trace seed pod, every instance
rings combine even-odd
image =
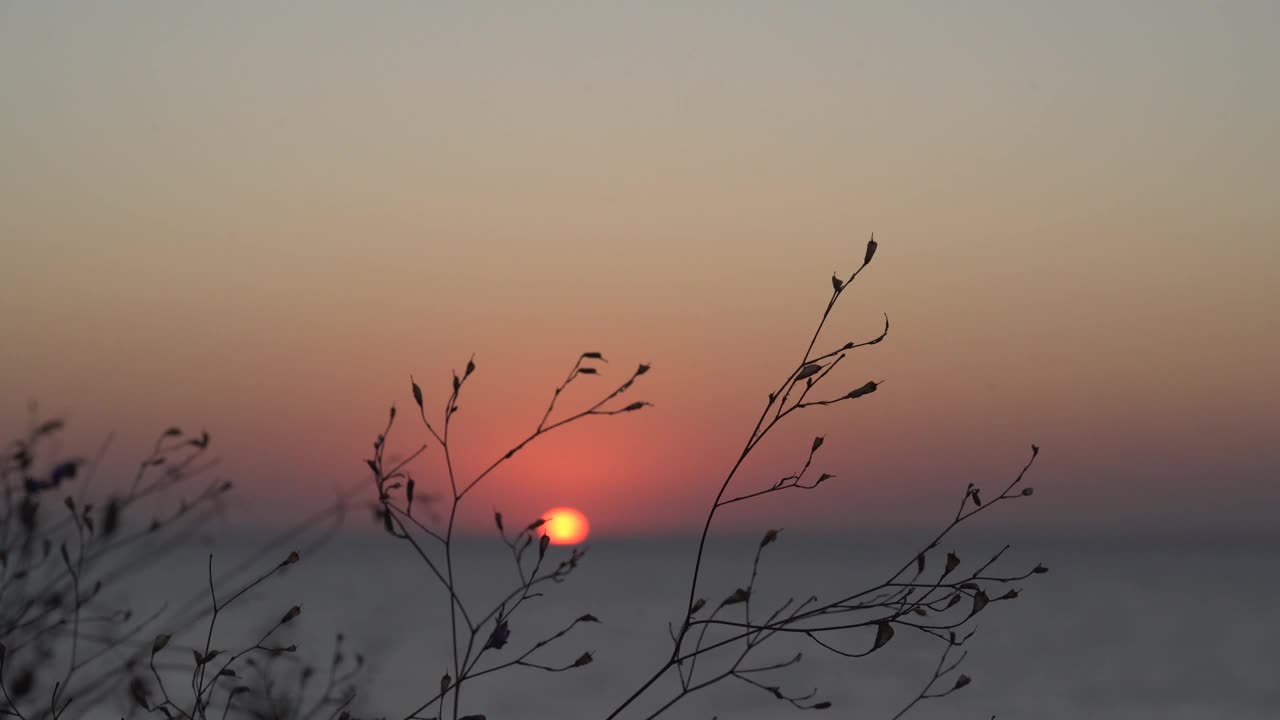
[[[895,633],[893,628],[888,622],[882,622],[877,624],[877,631],[872,650],[876,650],[887,644],[893,637]]]
[[[421,389],[411,375],[411,386],[413,397],[421,411],[424,405],[423,396]]]

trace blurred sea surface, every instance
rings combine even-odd
[[[952,696],[919,704],[909,718],[1182,720],[1280,719],[1280,537],[998,538],[965,536],[942,548],[959,553],[963,568],[982,563],[1006,541],[1013,545],[994,570],[1014,575],[1043,562],[1051,571],[1014,584],[1023,591],[1017,600],[994,603],[976,619],[977,630],[962,669],[974,682]],[[515,667],[466,685],[464,711],[498,719],[603,718],[659,667],[671,650],[667,623],[676,621],[685,602],[696,540],[685,538],[593,540],[579,569],[565,583],[542,585],[510,621],[510,645],[485,656],[495,661],[511,658],[588,611],[603,622],[583,625],[529,659],[560,666],[591,650],[594,663],[562,674]],[[338,630],[344,633],[348,652],[362,652],[368,658],[355,708],[363,716],[402,718],[434,693],[450,662],[446,596],[423,562],[406,543],[384,536],[348,533],[304,554],[303,560],[232,606],[219,621],[213,647],[242,647],[296,603],[304,609],[286,639],[298,645],[300,658],[325,668]],[[803,652],[803,662],[758,680],[833,703],[833,717],[891,718],[928,680],[941,648],[929,638],[900,629],[891,644],[863,660],[838,657],[802,637],[781,637],[756,649],[749,664],[766,665]],[[875,584],[909,561],[928,538],[909,534],[807,536],[787,531],[764,552],[752,611],[758,615],[791,598],[830,598]],[[211,551],[219,570],[256,557],[261,543],[243,535],[210,538],[167,554],[129,586],[135,613],[207,592],[206,563]],[[485,613],[518,581],[511,556],[496,538],[460,541],[455,554],[461,596]],[[731,679],[681,700],[665,717],[765,720],[802,713],[755,687]],[[758,537],[713,537],[700,591],[712,606],[748,580]],[[660,685],[626,717],[645,717],[672,693],[672,684]],[[118,718],[128,707],[122,690],[119,699],[96,709],[95,717]],[[865,650],[872,639],[865,631],[835,641],[849,651]],[[174,638],[174,645],[202,643],[205,624]],[[287,555],[287,547],[259,557],[255,567],[267,568]],[[547,559],[560,562],[570,551],[553,545]],[[711,657],[699,664],[698,673],[710,673],[718,666]]]

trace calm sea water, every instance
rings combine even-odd
[[[910,718],[1162,719],[1280,719],[1280,537],[1220,539],[1016,539],[1003,565],[1012,570],[1044,562],[1052,571],[1022,583],[1023,597],[994,605],[981,616],[963,668],[974,684],[948,698],[919,705]],[[533,658],[552,664],[570,662],[586,649],[595,652],[595,664],[558,675],[520,668],[468,685],[469,711],[493,718],[602,718],[663,660],[670,647],[666,626],[682,607],[692,560],[690,540],[665,539],[594,542],[578,574],[523,606],[511,625],[511,644],[495,657],[521,651],[584,612],[596,614],[603,624],[583,626]],[[326,662],[336,628],[369,659],[358,709],[400,718],[431,694],[447,664],[449,640],[444,597],[420,560],[404,545],[382,535],[336,539],[269,584],[221,622],[214,646],[237,646],[295,602],[304,607],[291,640],[319,664]],[[888,718],[925,682],[936,660],[936,648],[900,632],[890,645],[867,659],[849,660],[796,640],[760,648],[760,665],[804,651],[804,662],[774,676],[788,692],[819,691],[841,717]],[[913,556],[916,544],[901,536],[799,537],[786,534],[762,562],[757,608],[794,596],[831,596],[840,590],[863,586]],[[800,713],[751,686],[728,681],[675,705],[668,717],[766,719]],[[138,612],[169,598],[183,599],[204,587],[208,546],[179,550],[139,579]],[[477,539],[459,548],[465,599],[490,606],[516,577],[501,545]],[[712,602],[746,582],[756,538],[716,538],[711,548],[705,586]],[[255,546],[242,538],[212,542],[218,568],[252,555]],[[967,563],[999,546],[981,538],[967,538],[953,545]],[[100,708],[100,717],[120,717],[123,703]],[[669,685],[654,693],[654,701],[669,697]],[[851,650],[867,639],[849,638]]]

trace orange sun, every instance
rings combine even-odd
[[[547,521],[543,526],[543,530],[553,544],[564,545],[570,545],[579,543],[586,539],[589,533],[589,524],[585,515],[576,509],[565,507],[558,507],[547,511],[541,516]]]

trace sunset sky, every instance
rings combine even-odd
[[[520,518],[560,505],[582,508],[598,535],[686,531],[697,523],[772,389],[798,359],[830,292],[830,273],[855,270],[873,230],[881,251],[833,316],[825,345],[876,335],[886,312],[894,325],[887,342],[850,357],[837,385],[886,380],[876,395],[804,416],[766,445],[741,480],[758,488],[799,467],[814,434],[827,436],[818,469],[838,476],[821,490],[725,513],[726,527],[884,528],[935,525],[970,481],[993,487],[1015,475],[1033,441],[1042,447],[1034,501],[992,523],[1049,531],[1274,530],[1280,522],[1280,195],[1280,2],[1123,2],[1119,3],[135,3],[0,4],[0,425],[7,437],[23,428],[28,399],[73,421],[68,449],[89,452],[115,430],[111,468],[124,469],[168,423],[208,430],[249,515],[321,505],[339,488],[366,479],[362,463],[391,403],[410,408],[410,372],[438,410],[454,368],[478,362],[454,430],[464,466],[478,469],[535,425],[552,390],[581,351],[604,352],[603,378],[583,378],[563,402],[583,404],[644,361],[654,366],[632,392],[654,408],[577,427],[532,448],[479,492],[464,521],[486,531],[493,506]],[[434,442],[420,475],[440,483]],[[406,424],[398,446],[411,449],[422,433]]]

